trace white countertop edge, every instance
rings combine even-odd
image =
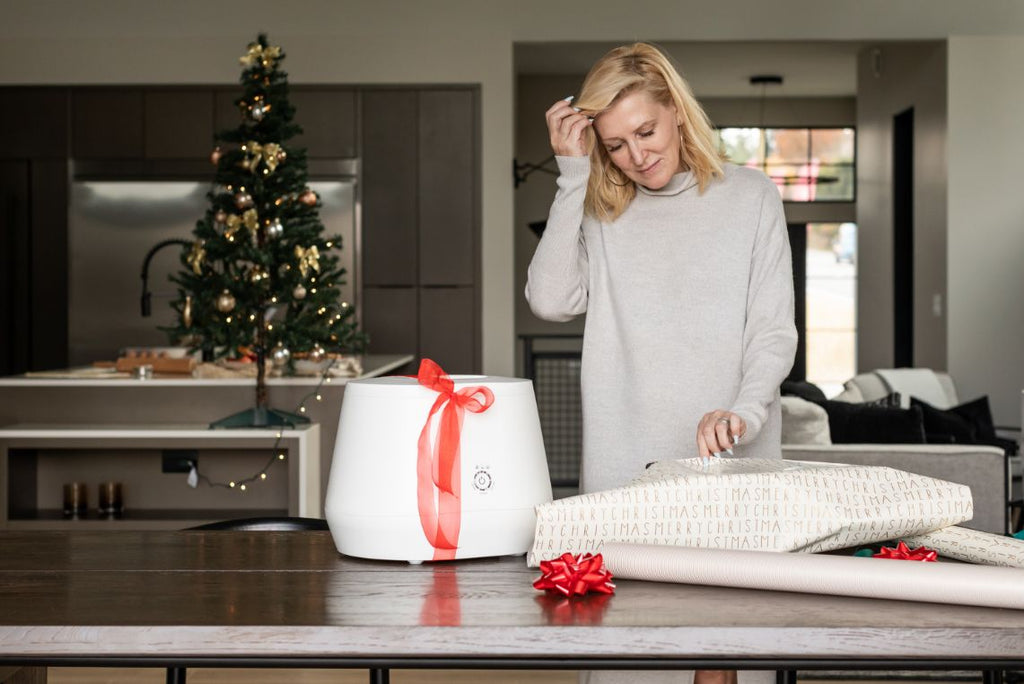
[[[204,387],[251,387],[255,385],[255,378],[195,378],[191,377],[173,378],[156,378],[145,380],[130,378],[60,378],[30,377],[20,376],[0,377],[0,387],[67,388],[102,387]],[[413,360],[414,355],[370,355],[364,358],[364,373],[356,377],[331,377],[329,382],[325,382],[325,386],[341,386],[352,380],[377,377],[387,374]],[[320,376],[270,378],[266,381],[268,386],[306,386],[313,387],[321,384],[322,380]]]
[[[284,439],[306,439],[314,426],[320,427],[316,422],[293,427],[283,428],[277,427],[213,429],[203,424],[171,425],[143,424],[127,426],[102,426],[92,427],[77,425],[45,425],[17,424],[0,427],[0,438],[7,439],[121,439],[126,438],[149,439],[187,439],[204,438],[267,439],[274,440],[279,431]]]

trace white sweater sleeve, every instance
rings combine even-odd
[[[534,314],[543,319],[557,321],[567,321],[587,310],[589,262],[582,232],[583,208],[590,167],[589,157],[558,157],[557,161],[560,173],[557,182],[558,189],[550,210],[544,234],[529,265],[526,289],[526,297]]]
[[[757,437],[767,417],[767,407],[777,398],[780,385],[792,368],[798,339],[794,318],[794,301],[792,260],[782,202],[775,186],[768,181],[763,195],[760,215],[753,249],[747,297],[746,319],[743,342],[742,377],[738,394],[732,410],[746,420],[747,430],[744,441],[750,441]]]

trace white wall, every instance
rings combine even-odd
[[[912,107],[914,111],[914,206],[914,366],[947,369],[946,319],[946,255],[947,151],[946,44],[935,41],[912,44],[883,44],[863,50],[858,59],[857,121],[858,125],[858,371],[894,366],[892,135],[894,115]],[[934,297],[940,298],[938,314],[933,308]]]
[[[692,0],[592,0],[584,5],[576,0],[437,0],[429,2],[390,0],[297,0],[285,3],[278,0],[179,0],[165,3],[128,0],[5,0],[0,28],[0,84],[163,83],[229,83],[238,78],[237,58],[258,31],[264,30],[290,54],[286,66],[294,83],[477,83],[481,85],[482,133],[483,371],[510,374],[514,366],[513,188],[509,172],[513,155],[513,44],[518,41],[610,40],[857,40],[944,39],[951,35],[1024,35],[1024,4],[1015,0],[848,0],[824,4],[817,0],[720,0],[714,3]],[[982,88],[988,67],[958,77],[960,86]],[[1024,325],[1017,319],[1016,328],[1004,327],[1002,341],[1024,339]],[[949,357],[965,370],[966,347]],[[1003,100],[999,84],[996,80],[984,94]],[[981,114],[958,115],[958,123],[971,126]],[[985,329],[1014,320],[1003,311]],[[1009,79],[1016,61],[995,66]],[[964,287],[963,274],[956,272],[956,287]],[[973,154],[957,145],[956,154]],[[975,61],[965,57],[968,72]],[[959,161],[951,154],[951,169]]]
[[[989,395],[997,423],[1015,425],[1021,420],[1021,391],[1024,387],[1024,192],[1021,179],[1024,157],[1024,37],[952,37],[949,42],[949,195],[948,200],[949,368],[963,397]]]

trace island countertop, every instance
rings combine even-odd
[[[221,378],[200,378],[177,374],[159,374],[144,380],[136,378],[124,373],[113,373],[106,375],[88,373],[83,369],[61,369],[50,371],[36,372],[4,377],[0,377],[0,387],[87,387],[92,386],[113,387],[174,386],[212,386],[223,387],[227,386],[250,387],[255,386],[255,378],[247,377]],[[362,357],[363,373],[355,377],[331,377],[330,384],[344,384],[351,380],[385,375],[409,363],[414,357],[408,354],[375,355],[369,354]],[[321,383],[322,377],[318,374],[309,376],[267,377],[267,386],[315,386]]]

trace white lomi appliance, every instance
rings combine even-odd
[[[394,376],[353,381],[346,384],[325,505],[325,515],[338,550],[347,556],[412,562],[523,554],[532,546],[535,524],[535,505],[551,501],[552,493],[532,382],[526,379],[484,376],[446,376],[435,363],[433,381],[423,384],[414,377]]]

